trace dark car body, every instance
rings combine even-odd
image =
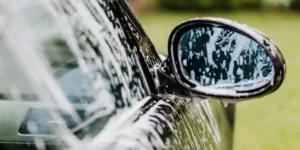
[[[12,125],[5,120],[1,121],[0,133],[5,133],[6,137],[0,137],[0,149],[18,148],[29,149],[39,149],[34,139],[39,137],[49,149],[64,148],[109,149],[217,149],[227,150],[232,149],[234,114],[234,105],[229,105],[226,109],[221,101],[197,98],[193,97],[184,89],[172,84],[172,81],[157,71],[157,67],[162,63],[164,57],[159,54],[139,22],[124,0],[69,1],[65,0],[57,1],[53,0],[50,7],[52,8],[53,18],[60,19],[57,24],[68,24],[65,29],[69,29],[73,37],[66,40],[60,38],[45,41],[42,45],[48,47],[57,45],[67,49],[78,48],[77,53],[81,58],[74,55],[70,58],[62,57],[69,61],[58,67],[55,63],[57,57],[49,58],[50,66],[55,69],[56,81],[69,100],[68,101],[83,120],[81,124],[63,117],[67,123],[67,127],[76,138],[65,139],[68,137],[58,134],[52,135],[52,131],[39,130],[40,133],[32,134],[26,127],[28,120],[40,122],[43,117],[41,107],[45,102],[33,101],[26,101],[31,96],[24,96],[25,101],[13,101],[9,104],[5,100],[11,100],[2,90],[0,106],[2,114],[14,114],[17,118]],[[105,99],[100,101],[102,108],[97,109],[90,115],[84,115],[85,107],[81,106],[82,102],[76,88],[82,85],[83,76],[88,76],[93,86],[100,86],[99,90],[103,97],[98,97],[84,104],[97,104],[98,99]],[[87,71],[90,76],[75,70],[82,64],[94,66]],[[43,13],[37,3],[36,10],[27,10],[32,12],[27,15],[42,17],[36,12]],[[20,116],[17,109],[9,109],[8,105],[15,105],[23,108]],[[52,143],[59,138],[64,144],[63,148]],[[37,127],[46,127],[45,122],[50,123],[47,119]],[[165,78],[164,82],[159,82],[158,78]],[[104,113],[95,116],[97,111]],[[72,41],[76,44],[68,46]],[[22,74],[16,71],[12,74]],[[6,133],[8,129],[12,131],[8,134]],[[19,77],[5,80],[14,80]],[[38,114],[42,116],[31,117]],[[6,49],[3,45],[0,49]],[[56,55],[62,55],[60,51]],[[74,73],[83,75],[76,76]],[[39,26],[33,22],[34,26]],[[97,118],[92,120],[89,118]]]

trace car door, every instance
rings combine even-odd
[[[149,131],[145,137],[148,136],[149,141],[153,147],[158,146],[158,148],[185,149],[231,149],[232,141],[232,125],[230,125],[227,114],[230,114],[224,108],[222,103],[216,100],[209,100],[181,97],[180,94],[186,91],[176,91],[179,93],[169,94],[163,94],[163,90],[157,82],[155,89],[152,89],[152,102],[143,107],[148,107],[153,110],[153,112],[149,111],[148,115],[138,117],[141,119],[146,118],[148,124],[155,124],[147,126],[149,128],[143,129]],[[148,82],[155,82],[158,76],[155,71],[155,67],[161,64],[161,61],[153,45],[140,24],[132,12],[124,1],[112,1],[112,6],[115,10],[113,11],[120,20],[126,20],[120,22],[127,34],[128,38],[133,35],[140,53],[136,53],[143,59],[139,59],[139,63],[143,64],[145,63],[146,70],[150,70],[150,74],[146,73],[145,76],[151,76]],[[161,141],[156,143],[151,141],[151,135],[154,141]],[[157,136],[152,136],[156,133],[151,133],[151,131],[157,132]],[[139,124],[139,120],[135,120],[135,124]],[[137,135],[136,140],[142,135]],[[158,143],[163,145],[155,145]],[[163,116],[158,117],[159,114]],[[167,89],[171,91],[173,89]]]
[[[97,149],[223,149],[230,148],[231,140],[231,131],[224,108],[219,101],[212,101],[179,96],[184,90],[177,91],[173,94],[165,94],[157,80],[158,75],[155,68],[162,63],[156,50],[132,12],[123,0],[75,1],[61,1],[51,0],[43,2],[24,1],[21,5],[15,5],[20,1],[14,0],[6,11],[8,15],[16,14],[7,22],[11,25],[6,27],[6,31],[1,34],[1,52],[10,54],[2,56],[3,60],[10,60],[14,62],[16,67],[4,67],[4,72],[10,72],[2,91],[1,106],[4,115],[13,113],[18,120],[2,119],[8,126],[1,128],[1,132],[12,136],[0,137],[3,149],[18,147],[21,142],[25,148],[29,142],[29,149],[36,147],[41,149],[37,143],[36,139],[47,148],[56,149],[68,147],[72,149],[80,148]],[[16,87],[22,96],[9,96],[11,87]],[[36,50],[40,50],[45,59],[41,61],[39,55],[35,55]],[[33,124],[38,130],[33,132],[30,128]],[[17,45],[10,43],[13,38]],[[23,34],[33,35],[24,38]],[[41,49],[35,47],[41,45]],[[11,61],[5,61],[6,65]],[[24,84],[17,80],[21,79]],[[12,74],[18,77],[13,78]],[[171,86],[168,90],[172,90]]]

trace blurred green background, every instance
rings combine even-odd
[[[300,0],[292,1],[294,0],[159,0],[155,1],[147,0],[131,0],[129,3],[136,13],[140,21],[156,47],[167,52],[167,43],[169,35],[173,28],[182,22],[191,18],[209,16],[226,18],[240,22],[261,30],[277,44],[284,56],[287,64],[287,75],[283,84],[279,90],[273,94],[262,98],[244,102],[237,104],[237,108],[234,144],[234,150],[300,150],[300,85],[299,81],[300,73],[300,12]]]

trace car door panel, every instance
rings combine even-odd
[[[218,112],[218,107],[222,107],[222,104],[216,101],[213,104],[206,100],[194,100],[190,98],[179,98],[173,95],[162,95],[156,96],[148,97],[140,101],[141,106],[128,111],[128,113],[118,117],[123,118],[123,122],[108,124],[109,129],[105,130],[106,133],[94,143],[93,147],[100,147],[104,149],[224,149],[222,150],[230,149],[226,142],[230,142],[230,135],[228,136],[220,134],[220,131],[226,130],[230,134],[229,128],[224,128],[228,123],[225,119],[224,112]],[[215,118],[219,117],[224,117],[222,122],[218,122]],[[108,130],[112,128],[115,130]]]

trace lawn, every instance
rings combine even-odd
[[[280,49],[284,56],[287,64],[287,75],[283,84],[279,90],[272,94],[263,98],[255,99],[250,101],[242,102],[237,105],[236,126],[235,131],[234,150],[284,150],[282,149],[296,150],[300,150],[300,81],[297,79],[300,78],[300,14],[277,12],[241,12],[225,13],[221,12],[217,13],[192,13],[164,12],[154,12],[137,15],[146,31],[149,35],[155,46],[159,49],[167,50],[167,43],[169,34],[176,25],[188,19],[196,17],[212,16],[226,18],[247,24],[260,30],[263,32],[275,42]]]

